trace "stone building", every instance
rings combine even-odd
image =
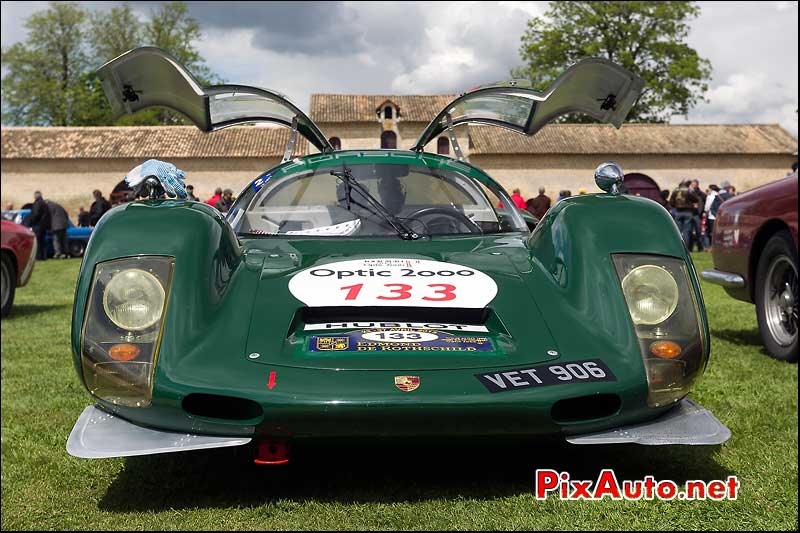
[[[323,94],[313,94],[311,98],[310,117],[330,140],[334,146],[344,149],[359,148],[366,149],[389,148],[410,149],[429,122],[456,96],[452,95],[412,96]],[[447,135],[443,134],[435,141],[426,146],[426,151],[452,155],[452,149]],[[460,147],[466,152],[469,142],[468,127],[462,126],[457,128],[456,133]]]
[[[615,161],[628,173],[643,173],[654,179],[662,189],[672,189],[685,179],[699,179],[702,188],[728,180],[741,192],[785,176],[797,157],[797,140],[777,124],[711,125],[626,124],[619,129],[599,124],[553,124],[545,127],[533,137],[526,137],[507,130],[484,126],[470,127],[470,162],[487,171],[508,189],[519,187],[525,196],[534,194],[540,184],[554,197],[560,189],[568,189],[575,193],[582,187],[591,192],[597,190],[593,177],[594,168],[603,161]]]
[[[672,189],[681,179],[698,178],[703,186],[728,180],[741,191],[783,177],[797,157],[797,140],[778,125],[703,125],[628,124],[618,130],[608,125],[591,124],[549,125],[530,138],[497,127],[465,125],[456,128],[456,138],[467,159],[502,183],[509,190],[519,187],[525,197],[533,196],[540,185],[554,198],[560,189],[596,191],[592,172],[600,162],[614,160],[628,172],[641,172],[653,178],[661,188]],[[0,201],[18,206],[31,200],[34,190],[42,190],[45,196],[62,202],[74,213],[81,204],[88,206],[93,188],[108,194],[130,169],[149,158],[168,160],[187,172],[187,180],[201,199],[209,198],[215,187],[229,187],[238,192],[261,172],[280,162],[289,133],[282,127],[233,127],[206,135],[192,126],[164,127],[2,128],[2,167],[0,173]],[[345,149],[410,148],[430,121],[454,97],[450,95],[421,96],[313,94],[309,114],[335,147]],[[426,146],[426,150],[453,156],[452,148],[446,132]],[[298,141],[294,155],[304,155],[315,149],[303,140]]]
[[[547,126],[531,137],[491,126],[462,125],[455,129],[459,145],[469,162],[483,169],[510,190],[518,186],[526,197],[535,195],[539,186],[544,186],[549,194],[555,197],[560,189],[568,189],[575,193],[582,187],[589,191],[596,190],[593,180],[593,171],[599,163],[609,160],[619,163],[626,172],[639,172],[649,175],[663,188],[673,189],[682,179],[698,178],[703,186],[728,180],[743,191],[784,176],[797,157],[797,140],[777,124],[695,125],[627,124],[618,130],[606,124],[554,124]],[[310,116],[326,135],[340,144],[342,148],[366,148],[395,147],[410,148],[428,123],[453,99],[453,95],[419,96],[312,94]],[[452,155],[453,151],[445,133],[424,148],[428,151]]]
[[[44,196],[64,203],[72,213],[80,205],[91,205],[91,191],[99,188],[107,197],[115,185],[134,167],[151,158],[169,161],[187,173],[186,183],[195,185],[195,194],[203,200],[211,196],[216,187],[229,187],[237,193],[259,174],[280,162],[290,131],[282,127],[234,127],[207,134],[192,126],[165,126],[159,127],[2,127],[2,166],[0,172],[0,194],[3,209],[9,201],[17,206],[31,201],[34,190],[41,190]],[[297,142],[295,155],[306,155],[309,143]]]

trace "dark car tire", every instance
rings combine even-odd
[[[798,254],[791,235],[788,230],[782,230],[771,237],[761,253],[756,270],[755,293],[756,310],[760,334],[767,352],[773,358],[784,361],[798,361]]]
[[[85,242],[77,240],[73,240],[68,243],[68,249],[70,257],[82,257],[84,254],[86,246]]]
[[[13,260],[11,256],[4,252],[0,257],[0,274],[1,278],[0,299],[2,299],[0,310],[0,318],[5,318],[10,313],[14,299],[16,286],[16,268]]]

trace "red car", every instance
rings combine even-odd
[[[796,361],[798,354],[798,176],[796,172],[785,178],[765,185],[725,201],[719,209],[713,234],[713,257],[715,269],[702,272],[702,277],[708,281],[722,285],[732,297],[755,304],[760,334],[769,355],[779,360]]]
[[[35,262],[37,244],[34,233],[26,227],[7,220],[2,220],[2,244],[0,255],[1,290],[0,294],[2,306],[0,310],[0,317],[6,317],[10,312],[13,302],[16,288],[25,285],[29,279]]]

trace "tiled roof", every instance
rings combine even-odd
[[[798,141],[777,124],[725,124],[703,125],[627,124],[619,129],[603,124],[552,124],[545,127],[531,138],[508,130],[489,126],[470,126],[471,147],[470,155],[493,154],[697,154],[796,154],[798,147]]]
[[[379,106],[388,100],[395,104],[399,109],[401,121],[429,123],[457,95],[363,95],[341,94],[311,94],[310,118],[318,124],[331,122],[335,123],[352,122],[376,121],[376,111]]]
[[[778,125],[686,125],[628,124],[618,130],[609,125],[591,124],[558,124],[546,126],[531,138],[491,126],[469,126],[471,141],[470,155],[499,154],[796,154],[798,141]],[[204,133],[191,126],[140,127],[2,127],[2,159],[155,158],[275,157],[282,156],[289,133],[287,128],[234,127],[211,133]],[[308,143],[299,135],[294,155],[309,154]]]
[[[65,158],[199,158],[222,157],[267,157],[282,156],[289,136],[289,128],[247,127],[232,127],[206,134],[193,126],[165,126],[153,127],[137,126],[133,127],[2,127],[2,158],[16,159]],[[294,155],[304,155],[308,153],[308,143],[299,135]]]

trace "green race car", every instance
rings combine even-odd
[[[731,434],[712,414],[685,397],[708,363],[710,345],[705,310],[694,268],[670,214],[654,201],[618,194],[623,172],[611,162],[599,166],[595,178],[603,193],[564,199],[538,221],[519,212],[505,190],[487,174],[463,160],[452,128],[467,123],[495,125],[530,136],[560,115],[579,112],[619,127],[643,87],[642,79],[603,59],[586,59],[569,68],[543,93],[515,81],[475,88],[455,99],[429,124],[411,150],[333,150],[317,125],[282,95],[265,89],[234,85],[203,87],[174,59],[156,48],[139,48],[114,59],[97,71],[117,116],[155,105],[177,109],[205,132],[244,122],[271,122],[292,128],[283,163],[254,179],[225,216],[206,204],[161,197],[157,179],[146,180],[145,199],[115,207],[96,227],[85,253],[76,289],[71,340],[76,371],[96,402],[79,417],[66,445],[70,454],[81,457],[117,457],[250,444],[259,463],[286,463],[291,440],[350,437],[520,436],[564,438],[571,443],[720,444]],[[451,136],[457,158],[425,153],[424,147],[443,132]],[[292,159],[298,132],[320,152]]]

